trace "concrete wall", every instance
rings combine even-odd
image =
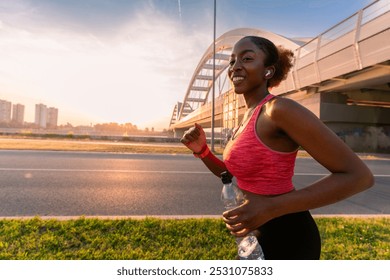
[[[362,127],[350,128],[343,131],[337,133],[342,140],[350,147],[357,152],[363,152],[386,153],[390,153],[390,126],[383,126],[379,127],[371,126],[364,126]]]
[[[386,107],[365,106],[357,105],[347,105],[345,100],[349,97],[345,94],[328,93],[328,94],[321,93],[320,118],[330,128],[349,146],[356,152],[369,152],[390,153],[390,108]]]
[[[368,106],[349,104],[346,102],[351,99],[351,94],[335,92],[320,93],[310,92],[304,92],[296,93],[287,97],[292,98],[310,110],[315,114],[350,147],[356,152],[390,153],[390,107]],[[371,100],[375,100],[375,94],[372,93]]]

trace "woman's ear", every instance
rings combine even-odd
[[[268,79],[272,78],[273,75],[275,71],[275,68],[273,67],[269,67],[269,68],[265,70],[265,78]]]

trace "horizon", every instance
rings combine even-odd
[[[196,66],[213,39],[213,1],[169,0],[131,1],[127,2],[98,0],[94,1],[7,0],[0,3],[0,62],[0,99],[25,105],[25,122],[34,121],[34,105],[40,103],[59,109],[58,125],[70,123],[74,126],[114,122],[121,124],[131,123],[140,128],[153,127],[157,130],[167,129],[175,103],[182,101]],[[246,27],[262,29],[291,38],[313,38],[368,5],[373,0],[346,0],[341,2],[336,0],[296,0],[287,2],[282,0],[242,1],[225,0],[217,3],[217,37],[232,29]]]

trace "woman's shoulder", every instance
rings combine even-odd
[[[310,111],[296,101],[290,98],[286,97],[279,96],[275,96],[274,98],[269,101],[266,107],[266,112],[272,119],[276,118],[276,119],[289,117],[291,114],[295,115],[299,115],[309,113]]]
[[[303,128],[315,127],[319,128],[322,125],[320,120],[317,115],[296,101],[295,101],[290,98],[277,96],[271,100],[266,108],[265,112],[270,120],[275,126],[284,131],[288,131],[293,130],[297,131]]]

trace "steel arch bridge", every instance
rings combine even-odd
[[[174,127],[177,122],[185,118],[186,116],[207,103],[210,91],[213,85],[213,44],[206,51],[195,70],[188,87],[183,102],[176,104],[171,118],[170,127]],[[278,45],[282,45],[290,49],[297,49],[300,45],[295,41],[273,33],[262,30],[247,28],[240,28],[228,32],[219,37],[216,41],[215,68],[215,76],[217,80],[227,68],[231,50],[236,42],[242,37],[250,35],[265,37],[269,39]]]
[[[230,129],[236,125],[246,108],[242,96],[235,94],[228,80],[226,71],[230,54],[234,44],[244,36],[251,35],[264,37],[294,52],[295,59],[294,66],[285,80],[278,87],[271,89],[272,93],[294,99],[309,109],[337,133],[343,134],[347,127],[354,135],[370,126],[383,126],[386,132],[384,146],[390,149],[390,0],[377,0],[316,37],[307,42],[287,38],[268,31],[246,28],[232,30],[219,37],[215,43],[215,80],[214,84],[216,94],[214,112],[215,127]],[[193,74],[183,100],[175,105],[171,117],[169,128],[175,132],[175,137],[180,137],[182,133],[196,122],[207,128],[211,127],[212,109],[210,92],[213,86],[213,45],[211,44],[202,57]]]

